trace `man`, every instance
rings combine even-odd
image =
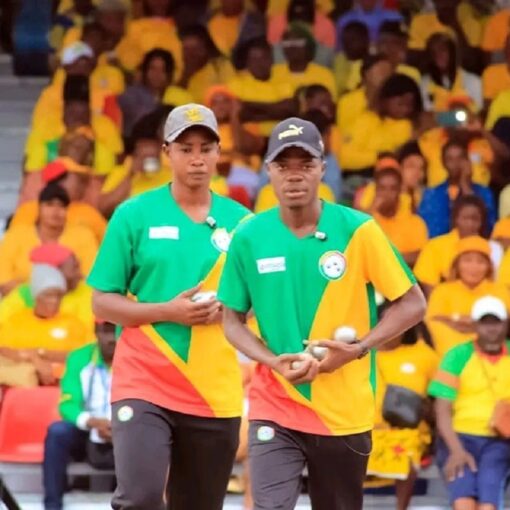
[[[308,464],[310,494],[314,510],[353,510],[362,508],[363,486],[374,418],[373,395],[370,380],[370,350],[395,337],[422,319],[425,308],[424,298],[411,273],[374,221],[366,214],[318,200],[318,189],[324,170],[324,144],[314,124],[298,118],[289,118],[276,126],[271,135],[266,160],[270,178],[280,205],[245,222],[237,230],[229,250],[218,297],[224,306],[224,327],[228,340],[241,352],[258,362],[251,386],[249,442],[253,492],[256,510],[293,509],[299,494],[302,469]],[[375,288],[393,303],[379,325],[375,325]],[[302,353],[305,341],[315,347],[327,347],[327,355],[320,361]],[[246,315],[252,308],[260,329],[260,339],[245,326]],[[348,326],[353,343],[331,341],[337,328]]]
[[[114,361],[112,391],[112,424],[118,486],[112,501],[114,510],[162,510],[167,507],[163,497],[169,482],[170,508],[176,510],[221,510],[239,439],[239,426],[242,407],[241,375],[235,351],[226,341],[221,328],[221,306],[215,296],[231,232],[249,212],[241,205],[211,192],[209,188],[220,154],[218,128],[213,112],[202,105],[188,104],[171,110],[164,128],[165,149],[173,172],[172,183],[129,199],[117,208],[111,220],[88,282],[95,289],[93,301],[96,314],[123,327]]]
[[[503,486],[510,467],[510,442],[506,439],[499,437],[491,424],[498,401],[510,400],[510,366],[509,343],[507,339],[508,317],[505,303],[493,296],[485,296],[476,301],[472,310],[471,317],[475,324],[476,336],[474,340],[454,347],[444,356],[434,381],[430,384],[429,394],[436,399],[435,407],[439,441],[437,452],[437,460],[446,477],[450,503],[455,510],[472,509],[495,510],[502,507]]]
[[[113,455],[111,443],[110,402],[111,365],[115,349],[115,325],[97,320],[95,328],[98,342],[89,344],[72,352],[67,359],[65,373],[61,383],[62,397],[58,408],[63,421],[53,423],[49,428],[45,441],[44,459],[43,463],[44,505],[45,510],[62,510],[64,493],[67,485],[66,471],[70,461],[87,459],[95,468],[113,468]]]
[[[418,211],[420,215],[426,222],[430,238],[447,233],[451,230],[450,218],[454,202],[458,197],[468,195],[477,195],[484,201],[487,211],[488,230],[492,231],[496,218],[496,208],[491,190],[487,187],[472,182],[472,167],[465,145],[455,141],[449,141],[442,147],[442,160],[448,176],[446,181],[436,187],[426,189]]]

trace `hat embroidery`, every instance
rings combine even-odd
[[[290,124],[287,130],[284,131],[279,134],[278,137],[279,140],[292,136],[299,136],[303,134],[303,126],[297,126],[293,124]]]
[[[187,110],[186,110],[185,114],[189,122],[200,122],[204,120],[202,113],[200,112],[198,108],[191,108]]]

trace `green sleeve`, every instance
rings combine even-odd
[[[135,220],[136,215],[131,203],[127,202],[117,208],[109,223],[91,271],[86,282],[93,288],[103,292],[111,292],[126,295],[133,269],[133,250],[134,240],[132,224]]]
[[[232,241],[230,245],[220,282],[218,293],[218,300],[223,303],[226,307],[239,312],[247,312],[251,307],[251,301],[247,283],[247,275],[245,265],[242,256],[242,254],[247,252],[247,247],[243,248],[243,241],[242,236],[238,234],[234,234]]]
[[[70,353],[67,359],[64,374],[61,383],[61,396],[59,404],[59,410],[62,420],[76,424],[79,416],[84,410],[84,404],[83,391],[81,381],[81,372],[91,360],[92,352],[95,344],[89,344]]]
[[[453,401],[457,397],[460,380],[460,376],[464,368],[474,352],[474,345],[472,341],[455,347],[448,351],[443,358],[435,375],[428,388],[428,394],[433,397]]]

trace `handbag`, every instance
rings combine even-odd
[[[382,411],[382,415],[385,421],[393,427],[400,428],[417,428],[423,417],[424,411],[424,399],[421,395],[410,389],[401,386],[389,384],[386,389],[383,402]]]

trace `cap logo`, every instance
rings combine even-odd
[[[185,111],[185,117],[186,115],[188,121],[191,122],[201,122],[205,119],[204,118],[202,114],[198,108],[192,108]]]
[[[288,125],[288,129],[282,132],[278,135],[278,139],[281,140],[288,137],[295,136],[299,136],[303,134],[303,126],[297,126],[293,124]]]

